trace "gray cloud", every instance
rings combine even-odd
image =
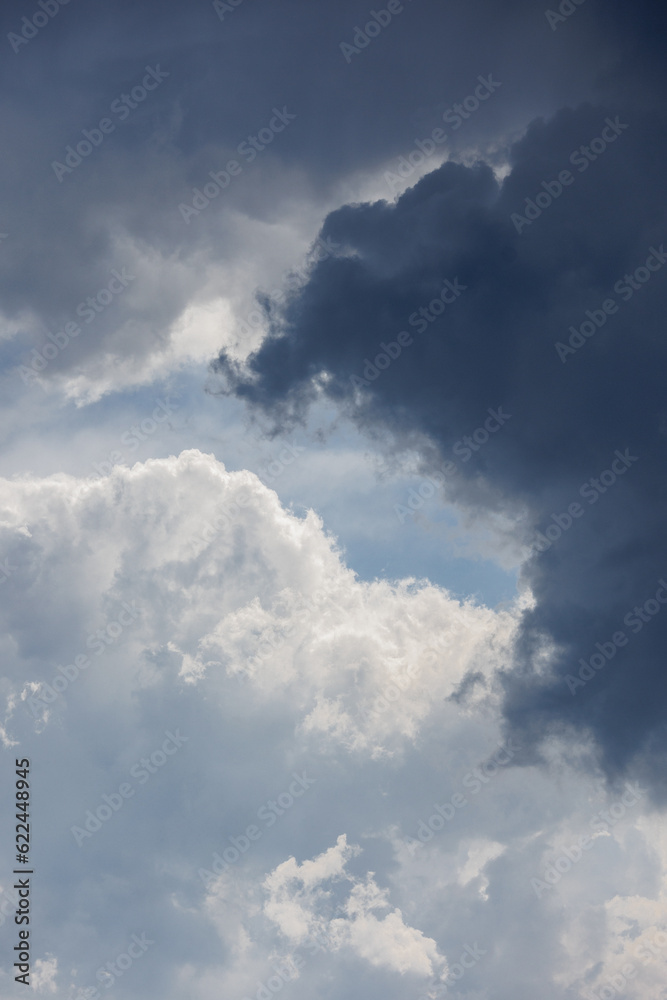
[[[212,4],[145,3],[139,8],[120,0],[111,6],[67,4],[15,52],[8,40],[31,14],[21,3],[5,4],[1,17],[7,52],[2,71],[7,96],[2,117],[9,150],[0,174],[2,229],[9,234],[0,264],[0,293],[5,318],[20,327],[5,363],[19,365],[66,324],[77,321],[77,305],[106,286],[112,269],[123,266],[139,271],[133,288],[95,321],[94,336],[81,336],[51,361],[44,378],[76,376],[99,382],[98,361],[108,355],[134,362],[135,378],[150,379],[151,361],[168,352],[172,325],[190,302],[203,292],[201,261],[228,271],[242,253],[249,225],[287,219],[298,201],[316,206],[340,199],[339,188],[360,171],[376,172],[412,150],[414,142],[442,123],[442,111],[470,95],[481,74],[503,82],[493,100],[456,130],[448,128],[450,152],[492,148],[501,159],[507,135],[522,128],[527,115],[552,112],[560,103],[595,94],[597,76],[612,65],[610,53],[591,45],[597,27],[592,5],[579,11],[567,43],[568,74],[552,73],[546,56],[561,53],[562,37],[551,32],[544,15],[524,0],[505,6],[501,19],[492,4],[458,2],[445,8],[432,0],[406,3],[403,11],[348,64],[340,48],[370,16],[366,4],[353,0],[331,7],[293,3],[257,14],[245,3],[220,19]],[[186,226],[179,209],[234,157],[243,169],[204,214]],[[267,126],[277,106],[298,117],[249,163],[238,153],[248,138]],[[151,71],[163,77],[152,91],[142,87]],[[133,378],[117,363],[117,388]],[[234,294],[222,281],[222,294]]]
[[[552,728],[573,727],[594,733],[611,774],[632,760],[660,786],[664,748],[662,647],[667,619],[658,618],[633,641],[632,650],[574,700],[563,679],[610,634],[629,608],[653,596],[666,563],[660,540],[664,406],[660,379],[665,221],[659,206],[661,181],[654,147],[663,116],[646,110],[620,116],[613,108],[585,105],[533,123],[511,152],[512,170],[500,186],[488,166],[449,163],[425,177],[393,205],[383,202],[344,207],[328,216],[321,235],[342,245],[337,255],[318,264],[306,286],[271,316],[270,335],[243,366],[222,355],[216,366],[229,390],[282,422],[300,418],[319,395],[337,402],[359,426],[399,437],[412,432],[426,433],[443,457],[495,404],[513,419],[449,484],[447,494],[468,508],[508,513],[529,545],[537,529],[554,540],[524,568],[537,602],[525,615],[517,668],[505,674],[507,721],[535,744]],[[544,642],[553,644],[550,674],[535,668]],[[578,500],[583,506],[573,518],[566,511]]]

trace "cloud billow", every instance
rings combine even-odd
[[[656,615],[629,643],[575,699],[566,682],[623,624],[624,616],[653,598],[667,563],[661,528],[665,418],[663,390],[664,240],[667,235],[655,149],[663,124],[659,112],[618,113],[616,108],[586,104],[534,122],[510,151],[511,170],[501,184],[487,164],[444,163],[393,203],[347,205],[327,216],[320,235],[341,245],[335,255],[318,263],[302,289],[292,294],[282,311],[270,313],[268,337],[242,366],[222,353],[214,365],[229,392],[273,416],[280,425],[302,418],[315,398],[332,399],[361,427],[374,434],[423,435],[437,445],[437,462],[493,406],[502,406],[513,420],[446,489],[450,497],[478,516],[501,511],[515,520],[517,534],[527,543],[550,528],[548,545],[534,547],[524,570],[537,604],[525,612],[515,667],[504,675],[506,721],[536,746],[547,733],[567,733],[570,727],[594,735],[607,773],[621,772],[631,761],[659,787],[665,745],[664,710],[667,689],[662,662],[667,616]],[[434,306],[446,279],[466,289],[442,309]],[[402,331],[413,339],[387,364],[384,359]],[[631,457],[621,476],[611,471],[617,452]],[[572,518],[566,511],[577,502],[583,511]],[[578,344],[575,357],[557,345]],[[516,212],[530,220],[517,228]],[[549,670],[539,660],[546,648]]]

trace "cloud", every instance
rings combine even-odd
[[[31,830],[39,889],[31,899],[33,984],[40,995],[95,1000],[115,986],[128,1000],[309,999],[442,1000],[443,995],[518,1000],[657,995],[665,949],[665,846],[657,803],[664,799],[664,495],[663,176],[665,11],[648,1],[565,4],[565,23],[526,0],[405,0],[397,17],[363,3],[255,5],[170,2],[40,5],[7,0],[0,12],[5,41],[0,217],[0,372],[5,390],[5,469],[16,476],[0,480],[0,740],[10,781],[15,757],[30,758]],[[10,941],[18,894],[10,874],[0,886],[0,924]],[[276,424],[266,452],[242,430],[244,401],[257,424]],[[518,597],[493,609],[465,594],[505,595],[520,560]],[[374,486],[363,436],[385,457],[384,489]],[[9,958],[0,968],[1,996],[20,995]],[[307,419],[318,447],[301,434],[282,451],[290,424]],[[204,364],[222,352],[204,392]],[[16,863],[5,839],[2,871]]]
[[[52,955],[43,960],[39,959],[35,962],[35,966],[32,975],[32,985],[35,990],[40,993],[57,993],[56,979],[58,972],[58,962]]]
[[[276,868],[263,883],[270,896],[264,907],[265,915],[277,924],[282,934],[296,944],[302,943],[309,937],[315,937],[334,950],[347,946],[375,967],[383,967],[402,974],[409,972],[426,977],[433,975],[434,967],[446,972],[446,964],[433,941],[414,928],[405,925],[400,910],[394,909],[379,920],[373,911],[390,909],[388,894],[376,885],[371,872],[363,882],[350,877],[345,871],[346,861],[360,852],[360,847],[347,844],[345,835],[340,835],[335,846],[312,860],[298,865],[293,857]],[[322,884],[342,879],[352,883],[347,899],[336,907],[346,916],[332,918],[331,913],[330,893]]]
[[[616,29],[616,18],[588,6],[556,36],[527,0],[506,4],[502,20],[487,0],[443,6],[433,0],[406,4],[402,15],[349,64],[340,49],[370,17],[366,4],[353,0],[332,7],[305,8],[294,0],[282,11],[267,9],[259,20],[252,18],[247,4],[222,21],[210,2],[194,8],[151,0],[139,11],[125,0],[116,0],[112,8],[73,13],[64,8],[14,53],[9,50],[3,70],[9,91],[3,119],[9,150],[2,167],[0,209],[4,231],[0,336],[11,342],[3,364],[9,370],[32,362],[69,323],[81,323],[80,305],[107,288],[113,268],[136,269],[136,281],[41,370],[44,381],[82,402],[146,382],[191,357],[178,331],[189,310],[223,297],[228,305],[273,278],[263,243],[260,263],[250,261],[252,245],[270,230],[279,259],[295,263],[311,242],[314,216],[346,200],[346,190],[373,186],[442,121],[443,113],[473,91],[482,75],[502,82],[491,113],[489,104],[448,134],[447,155],[474,156],[485,150],[502,166],[507,140],[535,114],[548,114],[580,95],[593,99],[614,65],[617,43],[599,43]],[[201,214],[186,225],[178,206],[208,199],[202,190],[233,159],[242,167]],[[18,3],[9,3],[1,11],[5,38],[21,32],[26,13]],[[275,109],[297,115],[288,128],[262,144],[256,137],[275,117]],[[40,57],[56,46],[74,75],[53,72]],[[294,27],[279,58],[274,42],[287,16]],[[564,50],[568,71],[555,81],[550,64]],[[276,233],[291,226],[299,233],[296,241]],[[161,78],[153,89],[142,87],[149,74]]]
[[[1,559],[16,567],[3,586],[4,722],[11,753],[32,757],[36,826],[48,810],[50,837],[40,846],[41,886],[38,905],[44,990],[73,993],[100,988],[99,970],[115,977],[134,936],[155,943],[122,974],[128,996],[253,997],[281,969],[296,1000],[310,995],[329,976],[337,999],[361,982],[370,997],[437,994],[443,984],[476,991],[504,982],[500,1000],[521,990],[530,997],[540,981],[549,1000],[560,1000],[559,979],[573,962],[567,984],[600,983],[615,973],[623,921],[634,920],[645,942],[660,933],[653,901],[663,892],[665,853],[645,796],[633,806],[539,900],[531,885],[584,832],[619,800],[553,744],[549,769],[533,766],[488,768],[501,736],[500,702],[492,678],[512,650],[515,616],[460,602],[427,582],[364,583],[355,577],[313,513],[298,518],[248,471],[230,472],[212,457],[192,450],[167,459],[146,461],[94,480],[63,476],[18,478],[0,483]],[[421,824],[460,792],[467,800],[418,851],[405,847]],[[583,951],[577,930],[582,908],[600,930]],[[10,884],[0,891],[0,922],[10,922],[15,905]],[[469,672],[481,676],[470,691],[461,686]],[[652,965],[640,966],[648,984]]]
[[[328,215],[320,234],[342,245],[336,255],[318,264],[306,286],[270,316],[269,335],[243,364],[223,351],[216,365],[223,389],[282,423],[301,420],[316,399],[332,401],[363,430],[397,451],[420,436],[424,473],[445,469],[444,496],[460,505],[468,522],[488,528],[497,518],[527,549],[524,577],[536,601],[524,611],[517,663],[503,673],[506,718],[522,740],[538,745],[544,735],[569,729],[594,738],[610,776],[633,763],[660,794],[665,732],[660,715],[664,692],[661,652],[667,620],[657,615],[632,642],[632,649],[574,698],[565,681],[618,629],[628,628],[627,613],[653,599],[665,564],[660,528],[661,460],[665,415],[658,373],[664,359],[661,337],[665,229],[652,144],[662,128],[662,111],[642,108],[620,115],[611,107],[584,105],[532,123],[511,150],[511,170],[501,185],[484,161],[468,167],[451,161],[428,175],[394,202],[348,205]],[[453,475],[444,464],[459,440],[467,441],[468,455]],[[495,435],[483,423],[493,409],[512,419]],[[563,357],[562,344],[579,346]]]
[[[515,617],[451,599],[442,589],[414,580],[390,583],[357,581],[313,511],[298,519],[281,508],[277,496],[249,472],[230,473],[211,457],[191,450],[175,458],[115,469],[110,477],[81,482],[65,476],[4,483],[5,551],[17,567],[7,586],[4,621],[15,648],[34,665],[13,693],[33,708],[58,713],[61,700],[51,696],[58,670],[42,659],[76,665],[76,656],[88,658],[88,684],[106,690],[106,682],[93,665],[131,656],[144,661],[139,670],[147,689],[157,682],[155,656],[165,656],[176,665],[182,682],[196,685],[209,675],[250,683],[263,700],[286,690],[299,712],[303,732],[380,753],[415,739],[421,724],[443,698],[452,693],[471,670],[486,676],[510,657]],[[114,698],[128,697],[136,668],[120,665],[114,677]],[[65,584],[58,566],[68,546],[80,553],[76,577]],[[21,596],[28,585],[41,605],[37,628]],[[59,681],[75,699],[84,681]],[[85,623],[79,635],[72,628],[74,621]],[[174,506],[173,481],[180,483]]]

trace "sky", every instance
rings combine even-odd
[[[667,617],[665,334],[665,10],[645,1],[562,0],[550,8],[524,0],[281,1],[7,0],[0,11],[3,156],[0,162],[0,796],[0,1000],[35,994],[60,1000],[351,1000],[665,1000],[667,956],[667,681],[664,664]]]

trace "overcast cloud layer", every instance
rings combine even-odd
[[[57,1000],[269,1000],[273,997],[390,1000],[663,1000],[667,947],[665,831],[667,564],[664,539],[665,393],[664,10],[655,4],[564,0],[549,9],[524,0],[343,2],[10,0],[0,10],[3,155],[0,165],[0,730],[3,831],[0,837],[0,1000],[20,998],[15,835],[15,760],[30,759],[30,989]]]

